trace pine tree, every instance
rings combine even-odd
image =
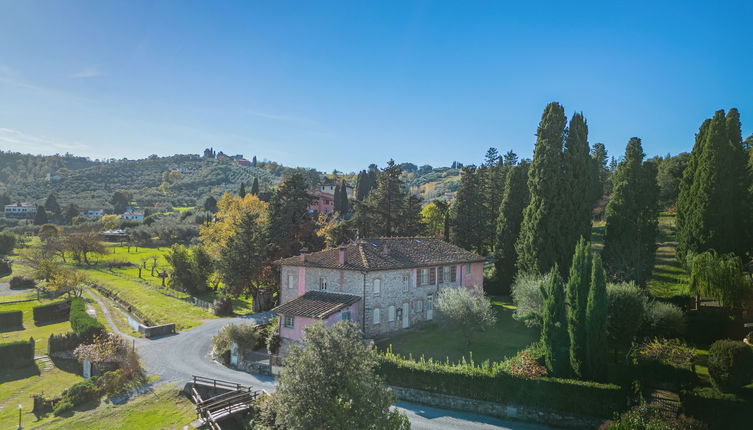
[[[400,223],[398,231],[399,236],[411,237],[420,235],[425,229],[421,215],[422,204],[421,199],[414,195],[410,194],[405,197],[405,202],[403,208],[403,213],[400,219]]]
[[[571,251],[564,254],[560,252],[563,241],[560,223],[570,221],[561,219],[562,211],[563,178],[561,173],[562,161],[562,151],[566,120],[563,107],[554,101],[546,107],[537,131],[537,141],[531,166],[529,170],[529,180],[530,202],[525,211],[520,233],[516,246],[518,257],[518,271],[543,274],[549,272],[554,265],[569,255]],[[568,261],[564,267],[570,266]]]
[[[592,257],[589,243],[582,236],[575,248],[567,285],[567,314],[569,341],[569,351],[570,365],[574,375],[579,378],[586,376],[587,346],[587,328],[586,319],[587,303],[592,273]]]
[[[61,208],[58,202],[54,193],[50,193],[47,198],[44,205],[45,209],[49,212],[54,216],[60,215],[61,211]]]
[[[301,248],[306,247],[310,251],[315,251],[321,246],[316,240],[313,220],[308,212],[308,208],[314,200],[308,190],[308,184],[301,173],[297,172],[284,180],[276,189],[269,203],[269,236],[271,243],[277,246],[274,257],[279,258],[296,255],[300,252]]]
[[[254,177],[254,182],[253,180],[251,191],[251,195],[258,196],[259,194],[259,182],[257,177]]]
[[[588,300],[586,312],[586,323],[587,357],[586,374],[589,379],[597,381],[605,381],[607,377],[607,346],[608,338],[607,333],[608,301],[605,274],[599,254],[593,254],[591,284],[588,295]]]
[[[485,226],[487,231],[485,237],[487,238],[485,247],[494,251],[496,226],[499,213],[499,208],[504,194],[506,174],[507,167],[503,163],[496,148],[489,148],[486,154],[484,163],[481,170],[479,168],[479,174],[482,184],[482,191],[483,195],[482,202],[485,213],[484,216]]]
[[[567,327],[566,305],[562,283],[556,263],[551,270],[550,280],[544,291],[544,306],[542,316],[541,340],[545,350],[545,359],[546,367],[553,376],[566,377],[570,375],[569,350],[569,339]]]
[[[503,293],[508,292],[517,272],[516,264],[517,258],[515,243],[519,235],[525,207],[528,205],[530,197],[528,189],[528,170],[529,166],[528,162],[523,162],[509,169],[507,176],[505,191],[499,210],[499,216],[497,222],[495,253],[495,263],[497,280]]]
[[[74,218],[80,215],[80,211],[78,207],[74,204],[70,203],[66,208],[63,213],[63,217],[65,222],[69,224],[72,223],[73,218]]]
[[[239,197],[244,198],[246,195],[245,185],[244,182],[241,182],[239,192]]]
[[[220,257],[217,262],[217,268],[223,279],[226,293],[231,296],[236,297],[241,294],[250,294],[255,297],[261,283],[264,265],[267,258],[268,238],[264,229],[258,218],[258,214],[251,212],[243,213],[239,223],[234,228],[233,234],[230,235],[225,245],[221,248]]]
[[[593,183],[593,201],[596,202],[601,199],[607,190],[606,189],[609,176],[609,170],[607,166],[608,160],[608,155],[604,143],[597,143],[593,145],[591,152],[591,156],[593,164],[594,174],[592,175]]]
[[[606,209],[605,245],[603,252],[604,265],[610,278],[620,281],[633,281],[640,285],[644,285],[650,276],[655,260],[658,211],[658,186],[656,182],[656,168],[653,162],[643,162],[644,155],[640,139],[632,137],[627,146],[624,159],[618,166],[613,179],[613,195]]]
[[[44,206],[37,206],[37,211],[34,218],[34,225],[42,225],[48,223],[48,219],[46,211]]]
[[[371,189],[369,177],[366,171],[362,170],[357,176],[356,185],[356,200],[362,202],[366,200]]]
[[[468,250],[475,250],[483,254],[486,239],[484,229],[479,227],[484,226],[484,211],[480,193],[479,178],[475,166],[463,167],[460,182],[460,186],[455,199],[450,209],[450,241],[456,245]]]
[[[732,108],[726,116],[723,110],[718,110],[712,118],[704,121],[696,137],[696,141],[680,186],[677,207],[678,256],[683,262],[688,253],[701,253],[712,249],[721,254],[733,253],[743,258],[751,247],[751,198],[750,191],[751,179],[745,163],[745,154],[740,129],[739,112]]]
[[[398,234],[401,222],[401,217],[404,213],[405,193],[403,189],[404,185],[400,178],[402,169],[390,159],[386,168],[378,175],[376,187],[371,190],[365,202],[358,203],[355,207],[356,211],[354,222],[361,237],[376,236],[394,236]]]
[[[593,185],[595,173],[588,142],[588,127],[582,113],[575,113],[572,117],[569,126],[563,156],[563,169],[565,189],[562,197],[564,201],[562,208],[565,212],[562,216],[561,231],[564,236],[562,252],[564,257],[570,257],[580,237],[589,239],[591,234],[591,223],[593,203]]]

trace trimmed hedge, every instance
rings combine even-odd
[[[4,312],[0,312],[0,329],[4,329],[17,328],[22,326],[23,316],[22,311],[8,311]]]
[[[69,318],[70,301],[58,301],[60,302],[55,302],[44,305],[37,306],[33,308],[33,318],[36,325],[65,321]]]
[[[387,353],[380,356],[378,372],[385,378],[386,383],[393,385],[424,390],[491,402],[508,403],[600,418],[606,418],[626,408],[626,393],[617,385],[545,377],[530,379],[517,378],[507,373],[496,363],[489,366],[478,367],[472,364],[451,365],[433,361],[413,361]]]
[[[750,412],[753,408],[753,399],[730,394],[723,394],[709,387],[685,391],[681,391],[680,395],[683,406],[687,414],[708,424],[711,430],[743,429],[750,427]]]
[[[85,342],[89,342],[96,336],[105,333],[105,329],[102,324],[86,312],[86,305],[84,301],[81,297],[72,298],[70,309],[70,321],[72,330],[76,334]]]
[[[62,334],[51,334],[48,340],[48,351],[50,354],[63,351],[69,351],[73,350],[81,344],[82,340],[80,336],[73,332],[69,332]]]
[[[697,382],[696,374],[690,369],[677,367],[654,360],[638,360],[637,364],[632,367],[633,375],[633,379],[641,380],[647,386],[658,383],[671,385],[674,388],[685,388],[691,386]]]
[[[33,338],[31,338],[27,341],[19,341],[2,344],[0,344],[0,370],[7,369],[13,367],[22,367],[33,364],[34,360],[35,342]]]
[[[10,289],[30,289],[36,286],[35,280],[21,276],[15,276],[10,279],[9,283]]]
[[[708,366],[708,371],[713,383],[714,387],[723,392],[734,392],[753,381],[753,349],[742,341],[726,340],[718,340],[711,347],[709,351]]]

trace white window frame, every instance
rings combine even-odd
[[[409,291],[410,281],[410,274],[406,274],[403,274],[402,278],[403,280],[403,292],[407,292]]]
[[[379,278],[375,278],[372,282],[372,292],[374,296],[380,296],[381,294],[381,279]]]
[[[417,313],[423,312],[423,300],[419,299],[415,302],[415,309]]]
[[[441,269],[443,269],[443,283],[451,283],[450,276],[451,270],[450,266],[445,266]]]
[[[341,320],[344,321],[351,321],[351,311],[349,310],[345,311],[344,310],[341,314]]]
[[[396,315],[396,309],[394,305],[392,305],[388,307],[388,321],[391,322],[395,321]]]
[[[328,287],[328,283],[327,278],[322,276],[319,281],[319,290],[324,291],[326,291]]]
[[[421,280],[420,284],[423,285],[428,285],[430,279],[429,268],[422,268],[421,271]]]
[[[285,315],[284,318],[283,326],[286,328],[294,328],[295,324],[295,316],[289,315]]]
[[[466,263],[466,274],[470,274],[471,272],[471,263]]]
[[[295,284],[295,276],[292,274],[288,274],[287,277],[287,286],[290,290],[290,288],[294,288]]]
[[[372,312],[373,314],[372,319],[373,317],[373,324],[376,325],[380,324],[381,322],[381,312],[380,308],[374,308]]]

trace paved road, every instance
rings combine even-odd
[[[147,372],[161,376],[158,384],[174,382],[181,386],[195,375],[239,383],[273,392],[275,388],[275,380],[270,377],[258,376],[226,367],[214,361],[210,355],[212,337],[226,324],[256,321],[263,321],[270,316],[268,313],[256,314],[252,316],[223,319],[206,320],[202,325],[181,333],[149,339],[132,337],[118,330],[100,298],[91,294],[89,296],[98,302],[112,330],[134,342]],[[394,406],[405,413],[409,418],[412,430],[548,430],[547,427],[501,420],[485,416],[455,411],[439,409],[400,401]]]

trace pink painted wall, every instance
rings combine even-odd
[[[304,295],[305,291],[305,283],[306,267],[304,266],[299,266],[298,269],[298,296]]]
[[[471,263],[471,272],[466,274],[466,264],[458,265],[458,273],[462,274],[461,283],[463,287],[483,287],[483,262],[477,262],[475,263]]]
[[[307,209],[321,213],[328,214],[334,211],[334,195],[317,190],[312,193],[316,199]]]
[[[317,322],[323,322],[326,327],[330,326],[341,320],[341,313],[350,309],[351,315],[351,322],[358,324],[360,324],[359,313],[361,302],[357,302],[332,315],[326,320],[296,316],[293,329],[284,327],[284,316],[280,314],[280,336],[286,338],[297,341],[300,341],[304,335],[304,329]]]

